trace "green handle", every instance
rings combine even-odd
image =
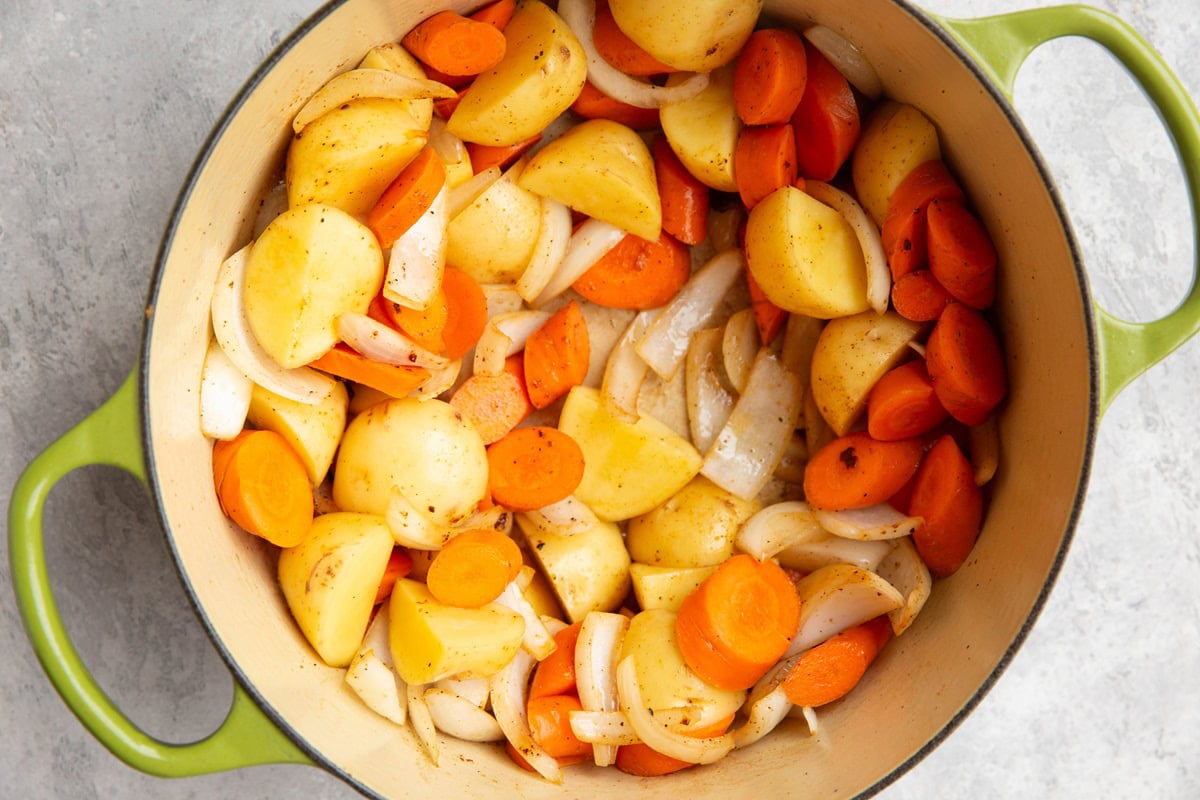
[[[1196,200],[1200,191],[1200,117],[1188,93],[1160,57],[1137,32],[1119,19],[1103,11],[1084,6],[1068,5],[973,19],[938,19],[1010,99],[1018,70],[1031,51],[1052,39],[1070,35],[1083,36],[1103,46],[1127,68],[1156,108],[1174,144],[1186,178],[1197,248],[1197,263],[1192,263],[1193,280],[1184,301],[1165,317],[1144,324],[1122,320],[1094,303],[1099,335],[1101,414],[1124,387],[1200,330],[1200,283],[1196,281],[1200,258],[1200,227]]]
[[[137,380],[134,372],[107,402],[42,452],[25,470],[14,488],[9,515],[9,554],[16,600],[37,655],[52,683],[77,717],[118,758],[147,773],[167,777],[182,777],[269,763],[313,763],[274,724],[236,682],[231,710],[221,726],[205,740],[177,746],[159,741],[141,731],[115,707],[81,661],[64,628],[50,588],[45,559],[42,522],[44,502],[55,483],[72,470],[92,464],[119,466],[146,482],[144,460],[140,443]]]

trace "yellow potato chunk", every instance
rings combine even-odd
[[[255,428],[271,430],[281,435],[299,456],[314,487],[321,484],[332,462],[345,427],[349,402],[348,391],[342,382],[336,380],[330,393],[316,404],[301,403],[278,395],[258,385],[253,385],[247,419]]]
[[[625,34],[659,60],[679,70],[706,72],[731,62],[749,37],[756,24],[763,5],[762,0],[658,0],[652,3],[645,0],[610,0],[610,7],[615,21]]]
[[[541,202],[539,197],[519,185],[523,164],[518,163],[482,192],[477,198],[450,221],[447,232],[447,261],[472,276],[481,284],[511,283],[520,276],[528,262],[537,241],[541,223]]]
[[[677,567],[657,566],[640,563],[634,563],[629,567],[634,591],[640,607],[644,610],[662,608],[673,611],[677,611],[685,598],[697,589],[702,582],[716,570],[716,566],[694,567]]]
[[[518,523],[525,534],[532,553],[571,622],[579,621],[590,611],[613,611],[620,607],[630,588],[630,558],[619,529],[614,523],[602,521],[586,530],[566,536],[537,530],[525,523],[523,515],[518,515]]]
[[[700,567],[716,565],[733,555],[734,540],[741,524],[760,508],[760,504],[753,499],[744,500],[713,483],[705,477],[697,476],[679,491],[647,513],[631,519],[627,527],[626,544],[634,561],[657,566],[678,567]]]
[[[713,189],[725,192],[737,192],[737,187],[734,175],[734,150],[743,126],[735,110],[733,98],[733,67],[724,67],[711,72],[709,84],[703,91],[688,100],[665,104],[660,108],[660,121],[662,129],[672,149],[693,176]],[[668,85],[681,80],[679,75],[668,80]]]
[[[940,158],[940,147],[937,132],[933,124],[921,111],[910,105],[889,101],[874,111],[866,121],[852,157],[851,169],[853,183],[858,200],[877,225],[882,225],[889,202],[896,189],[913,168],[927,161]]]

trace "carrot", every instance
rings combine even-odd
[[[590,349],[588,331],[579,304],[573,300],[552,315],[539,329],[528,337],[524,350],[524,364],[527,387],[532,404],[539,409],[546,407],[565,394],[573,387],[582,383],[588,372]]]
[[[915,481],[909,513],[923,518],[924,522],[913,534],[913,541],[922,559],[934,576],[944,577],[953,573],[965,562],[980,532],[983,509],[982,490],[975,484],[972,466],[950,434],[941,437],[925,455]]]
[[[609,97],[588,81],[584,85],[579,95],[570,107],[573,112],[586,119],[607,119],[618,122],[637,130],[641,130],[657,128],[659,124],[659,111],[655,108],[640,108]]]
[[[623,745],[618,748],[615,766],[624,773],[640,777],[656,777],[680,771],[695,764],[659,753],[641,742],[630,745]],[[734,714],[708,725],[688,731],[686,735],[698,738],[704,738],[722,735],[734,721]]]
[[[574,439],[556,428],[541,426],[530,426],[514,430],[487,447],[489,471],[489,488],[496,503],[515,511],[528,511],[549,505],[565,498],[575,491],[582,478],[584,466],[583,453]]]
[[[476,344],[487,323],[487,301],[482,289],[472,276],[448,265],[444,271],[442,284],[435,300],[424,311],[389,302],[385,304],[394,325],[424,348],[452,359],[461,358]]]
[[[948,416],[935,393],[923,360],[917,359],[894,368],[879,379],[868,396],[868,432],[872,438],[882,441],[893,441],[917,437],[932,430]]]
[[[487,145],[470,142],[464,144],[470,157],[473,172],[477,174],[493,166],[497,166],[503,169],[511,164],[525,152],[542,140],[542,133],[536,133],[531,137],[515,144],[502,146],[496,145]]]
[[[707,237],[707,221],[710,203],[709,188],[690,173],[672,149],[665,136],[659,136],[652,143],[651,148],[655,163],[656,180],[662,207],[662,228],[684,244],[697,245]]]
[[[220,505],[225,514],[243,529],[280,547],[292,547],[298,545],[308,533],[314,514],[312,487],[300,458],[282,436],[269,430],[245,430],[232,440],[217,442],[213,450],[214,483]]]
[[[763,345],[770,344],[783,328],[787,320],[788,312],[776,305],[768,299],[758,283],[747,269],[745,275],[749,294],[760,340]]]
[[[919,440],[911,439],[890,442],[878,441],[865,432],[852,432],[831,441],[815,453],[806,464],[803,483],[806,499],[816,507],[831,510],[839,510],[866,507],[885,501],[902,487],[915,473],[920,463],[922,448]]]
[[[519,353],[506,358],[504,369],[497,375],[473,374],[458,387],[450,398],[450,404],[480,435],[485,445],[496,441],[511,431],[533,411],[525,385],[523,359]]]
[[[783,690],[789,701],[798,706],[817,707],[841,698],[856,686],[891,635],[891,628],[887,616],[883,615],[843,631],[803,653],[789,671],[782,684]]]
[[[651,76],[675,71],[672,67],[660,61],[630,39],[618,26],[609,7],[608,0],[598,0],[595,4],[595,20],[593,30],[593,37],[596,50],[604,60],[617,69],[627,74],[638,76]]]
[[[397,329],[420,346],[434,353],[444,353],[445,346],[442,334],[445,329],[448,311],[444,295],[440,289],[434,299],[426,309],[416,309],[388,300],[380,295],[368,310],[368,315]],[[383,315],[382,319],[378,316],[381,311]]]
[[[733,77],[733,100],[737,115],[746,125],[767,125],[787,123],[795,112],[805,92],[808,74],[807,62],[803,38],[793,30],[780,28],[767,28],[754,31],[741,49],[735,63]]]
[[[795,131],[800,174],[816,180],[831,181],[848,157],[856,144],[861,130],[861,120],[852,88],[838,70],[815,47],[806,47],[807,81],[804,94],[792,118],[792,125]]]
[[[369,359],[342,343],[338,343],[323,355],[309,364],[309,366],[350,381],[370,387],[393,397],[405,397],[427,379],[430,374],[424,367],[387,364]]]
[[[448,9],[427,18],[402,37],[401,44],[415,57],[433,69],[451,76],[467,76],[476,75],[498,64],[504,56],[506,43],[503,33],[491,24],[464,17]]]
[[[734,176],[740,197],[746,208],[750,209],[775,190],[792,184],[797,176],[797,146],[793,126],[786,124],[773,125],[746,127],[739,134],[734,153]]]
[[[467,87],[456,87],[456,93],[454,97],[446,98],[438,98],[433,101],[434,110],[437,115],[444,120],[448,120],[460,103],[467,90]]]
[[[536,666],[529,691],[529,700],[545,696],[576,693],[575,652],[582,624],[580,620],[560,630],[554,637],[556,649]]]
[[[916,322],[927,322],[936,320],[953,298],[937,279],[929,269],[916,269],[895,280],[892,287],[891,298],[895,311],[903,317]]]
[[[367,224],[375,234],[383,248],[387,249],[427,211],[445,182],[445,172],[443,164],[431,148],[425,148],[407,165],[385,190],[368,215]]]
[[[397,580],[407,576],[413,569],[413,559],[403,547],[396,546],[393,549],[386,566],[373,604],[378,605],[389,597]]]
[[[783,570],[773,561],[759,561],[746,554],[738,554],[726,560],[681,604],[676,621],[676,639],[685,662],[704,681],[721,689],[742,690],[754,685],[787,650],[799,622],[799,600],[792,583]]]
[[[881,232],[881,237],[894,280],[925,265],[927,258],[926,209],[933,200],[966,200],[963,191],[941,159],[934,159],[916,166],[898,186],[889,202]]]
[[[929,204],[927,215],[928,256],[930,269],[940,282],[958,301],[977,309],[984,309],[992,305],[995,300],[997,255],[990,236],[978,218],[959,202],[936,200]]]
[[[691,275],[691,259],[689,250],[664,229],[657,240],[650,241],[629,233],[574,282],[572,288],[587,300],[606,307],[642,310],[656,308],[665,304],[675,296]]]
[[[535,773],[536,771],[529,763],[523,755],[512,745],[511,741],[505,739],[505,751],[513,762],[518,766],[528,772]],[[567,766],[578,763],[590,759],[590,754],[585,756],[561,757],[555,759],[560,766]]]
[[[587,757],[592,755],[592,744],[580,741],[571,728],[569,715],[571,711],[582,711],[582,706],[579,697],[574,694],[559,694],[531,698],[527,704],[527,715],[533,740],[538,744],[552,757],[561,758]]]
[[[926,359],[930,377],[938,397],[952,417],[966,425],[981,424],[1003,398],[1007,390],[1006,374],[999,343],[990,325],[980,313],[960,303],[950,303],[942,313],[929,336],[926,347]]]
[[[517,6],[516,0],[498,0],[481,8],[469,16],[472,20],[488,24],[502,32],[507,26],[514,14]]]
[[[434,556],[426,576],[426,584],[431,594],[441,603],[464,608],[479,608],[495,600],[505,588],[519,573],[523,560],[519,547],[510,537],[491,528],[475,528],[458,533]]]

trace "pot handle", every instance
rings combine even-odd
[[[1118,393],[1143,372],[1175,350],[1200,329],[1200,282],[1196,281],[1200,260],[1200,221],[1196,199],[1200,196],[1200,117],[1188,93],[1157,52],[1129,24],[1106,12],[1085,6],[1069,5],[1022,11],[974,19],[937,18],[1011,101],[1018,68],[1035,48],[1055,38],[1071,35],[1083,36],[1103,46],[1127,68],[1156,109],[1173,142],[1187,181],[1198,261],[1192,265],[1192,283],[1183,302],[1163,318],[1142,324],[1123,320],[1094,303],[1099,338],[1101,411],[1105,411]]]
[[[93,464],[118,466],[146,483],[145,466],[140,442],[137,379],[135,370],[107,402],[57,440],[32,461],[15,484],[9,510],[9,561],[17,603],[36,653],[48,677],[71,710],[97,739],[122,761],[142,771],[162,777],[182,777],[269,763],[313,763],[294,743],[286,737],[235,681],[232,707],[220,727],[204,740],[180,746],[159,741],[140,730],[114,705],[83,664],[62,623],[50,587],[43,542],[43,508],[51,488],[70,471]]]

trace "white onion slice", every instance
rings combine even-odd
[[[815,708],[808,706],[804,706],[799,709],[800,715],[805,721],[809,731],[809,736],[815,736],[819,734],[819,727],[817,714]]]
[[[801,612],[796,634],[787,652],[787,657],[802,652],[849,628],[898,608],[904,604],[904,598],[895,588],[876,573],[846,564],[838,564],[817,569],[797,583],[796,588],[801,601]]]
[[[824,529],[833,534],[845,538],[866,541],[881,541],[895,539],[912,534],[923,522],[923,518],[903,514],[886,502],[869,507],[839,511],[830,511],[822,509],[814,509],[814,515],[817,521]]]
[[[429,377],[409,393],[409,396],[423,400],[435,398],[447,391],[455,385],[461,373],[463,359],[459,358],[447,362],[443,367],[436,369],[431,369]]]
[[[748,720],[734,732],[734,747],[740,749],[755,743],[772,731],[786,718],[792,706],[780,685],[749,705]]]
[[[679,734],[665,727],[659,713],[652,714],[642,696],[632,656],[625,656],[617,666],[617,679],[620,708],[625,714],[639,739],[652,749],[662,754],[693,764],[709,764],[721,759],[732,750],[734,742],[732,733],[725,733],[717,736],[701,738]]]
[[[442,118],[435,116],[431,119],[428,143],[443,163],[448,165],[461,163],[468,155],[465,143],[458,137],[447,130],[445,122]]]
[[[786,501],[767,506],[756,512],[742,524],[735,537],[735,543],[737,548],[761,561],[772,558],[795,542],[815,536],[827,535],[817,522],[809,504],[803,501]]]
[[[453,532],[450,528],[433,520],[421,509],[410,502],[404,495],[399,486],[392,486],[385,518],[386,522],[395,542],[401,546],[429,551],[440,550],[451,537]]]
[[[335,76],[318,89],[297,113],[293,120],[293,130],[297,135],[310,123],[327,112],[355,100],[366,98],[378,98],[404,100],[453,98],[456,93],[453,88],[433,80],[416,78],[387,70],[364,68],[351,70]]]
[[[776,356],[764,347],[755,360],[745,390],[738,399],[727,421],[706,455],[700,471],[715,484],[744,499],[752,497],[762,489],[776,468],[800,417],[803,388],[802,380],[784,367]]]
[[[358,652],[348,668],[345,677],[346,683],[371,710],[399,725],[405,725],[408,710],[406,684],[395,671],[390,649],[389,635],[390,607],[385,603],[380,608],[368,628]]]
[[[573,731],[579,740],[592,744],[594,748],[606,746],[613,747],[632,744],[639,742],[624,713],[617,711],[585,711],[575,710],[570,712],[569,719]]]
[[[559,0],[558,13],[572,30],[587,55],[589,81],[599,90],[613,99],[642,108],[656,108],[667,102],[679,102],[693,97],[707,87],[709,79],[707,73],[696,73],[670,87],[660,87],[645,81],[638,80],[618,70],[601,57],[594,43],[595,6],[594,0]]]
[[[856,46],[830,28],[820,25],[814,25],[803,30],[804,37],[845,77],[847,81],[868,98],[874,100],[880,97],[883,91],[882,83],[875,69]]]
[[[448,690],[435,687],[426,690],[423,695],[423,699],[433,723],[438,730],[462,740],[474,742],[503,741],[504,735],[495,719],[491,714],[464,698]]]
[[[497,166],[493,166],[477,173],[465,181],[451,188],[447,196],[447,219],[452,220],[473,202],[494,183],[501,178],[501,169]]]
[[[244,299],[245,271],[252,245],[246,245],[223,262],[218,271],[211,301],[211,317],[216,340],[232,362],[255,383],[285,398],[307,404],[317,404],[333,390],[334,379],[308,367],[284,369],[265,352],[254,337],[245,314]]]
[[[438,765],[440,750],[437,734],[437,729],[424,698],[427,685],[423,684],[409,684],[406,690],[408,706],[408,718],[419,740],[422,744],[434,766]]]
[[[523,594],[518,582],[514,580],[505,587],[495,602],[519,614],[524,621],[525,627],[522,643],[523,648],[539,661],[543,660],[557,648],[553,638],[530,603]]]
[[[448,189],[443,185],[434,198],[431,204],[412,226],[397,238],[391,247],[382,293],[386,299],[416,310],[426,310],[437,296],[442,282],[448,244],[446,202]]]
[[[523,523],[542,535],[567,536],[582,534],[595,529],[600,523],[599,518],[588,506],[573,495],[568,495],[564,500],[521,514]]]
[[[862,207],[852,196],[822,181],[808,180],[805,184],[805,192],[822,203],[831,207],[843,216],[853,229],[863,253],[866,270],[866,290],[868,305],[879,314],[886,313],[889,304],[892,281],[891,273],[878,229]]]
[[[861,541],[833,535],[816,525],[812,533],[807,533],[776,554],[775,559],[783,566],[807,573],[830,565],[842,563],[854,565],[863,569],[874,570],[887,555],[891,545],[891,541]]]
[[[726,322],[724,327],[721,345],[722,361],[725,373],[736,392],[740,393],[744,391],[756,356],[759,350],[759,338],[753,308],[744,308],[732,314]]]
[[[977,486],[982,486],[993,479],[999,467],[1000,444],[997,423],[995,415],[989,415],[983,423],[968,427],[970,461],[974,468],[974,479]]]
[[[388,364],[423,367],[432,370],[443,369],[449,362],[445,357],[437,355],[418,345],[402,333],[366,315],[355,312],[343,312],[338,316],[335,325],[338,336],[343,342],[368,359]]]
[[[602,399],[608,409],[616,416],[633,422],[637,416],[637,403],[639,392],[649,370],[648,364],[636,353],[635,345],[658,314],[658,309],[639,311],[622,334],[607,359],[601,385]]]
[[[735,396],[726,389],[719,376],[717,359],[724,339],[719,328],[709,328],[694,331],[685,358],[685,386],[690,438],[699,452],[706,453],[726,423],[735,403]]]
[[[540,308],[566,291],[580,277],[623,239],[627,235],[625,231],[599,219],[590,218],[579,226],[570,236],[566,252],[554,272],[531,305]]]
[[[518,651],[510,662],[489,679],[489,684],[492,708],[496,719],[507,740],[537,773],[552,783],[561,784],[564,779],[558,761],[534,741],[529,727],[526,709],[529,677],[536,662],[528,652],[523,649]]]
[[[569,206],[548,197],[542,197],[540,201],[541,207],[541,219],[539,233],[529,261],[516,283],[516,291],[525,302],[533,303],[543,291],[568,252],[572,230],[572,218]]]
[[[202,366],[200,396],[200,428],[203,435],[212,439],[229,440],[237,436],[243,429],[250,404],[253,382],[231,361],[217,342],[211,341]]]
[[[807,381],[810,377],[812,356],[821,331],[826,321],[804,315],[792,313],[788,317],[784,330],[781,349],[781,359],[787,368]]]
[[[524,310],[505,313],[491,318],[476,345],[474,354],[473,369],[474,374],[487,375],[498,375],[503,371],[505,359],[521,350],[530,335],[540,328],[551,316],[550,311]]]
[[[930,595],[932,587],[932,577],[910,537],[895,541],[891,551],[877,566],[877,574],[896,588],[904,598],[904,604],[889,613],[889,620],[894,634],[898,636],[910,627]]]
[[[578,694],[583,711],[616,712],[619,708],[616,673],[616,665],[624,635],[628,627],[628,619],[621,614],[596,611],[587,612],[582,622],[575,650],[575,667]],[[593,748],[594,763],[598,766],[608,766],[614,763],[616,758],[616,746],[600,743]]]
[[[652,369],[667,381],[672,377],[685,357],[692,332],[706,326],[715,316],[725,295],[743,272],[745,265],[744,258],[740,250],[727,250],[716,255],[694,273],[671,301],[663,308],[637,345],[637,351]]]
[[[809,456],[805,438],[802,431],[797,431],[789,438],[783,454],[773,474],[774,477],[785,482],[800,485],[803,481],[804,472]]]
[[[484,677],[467,678],[459,677],[448,677],[437,680],[433,686],[457,695],[481,709],[486,707],[489,697],[489,690],[488,679]]]

